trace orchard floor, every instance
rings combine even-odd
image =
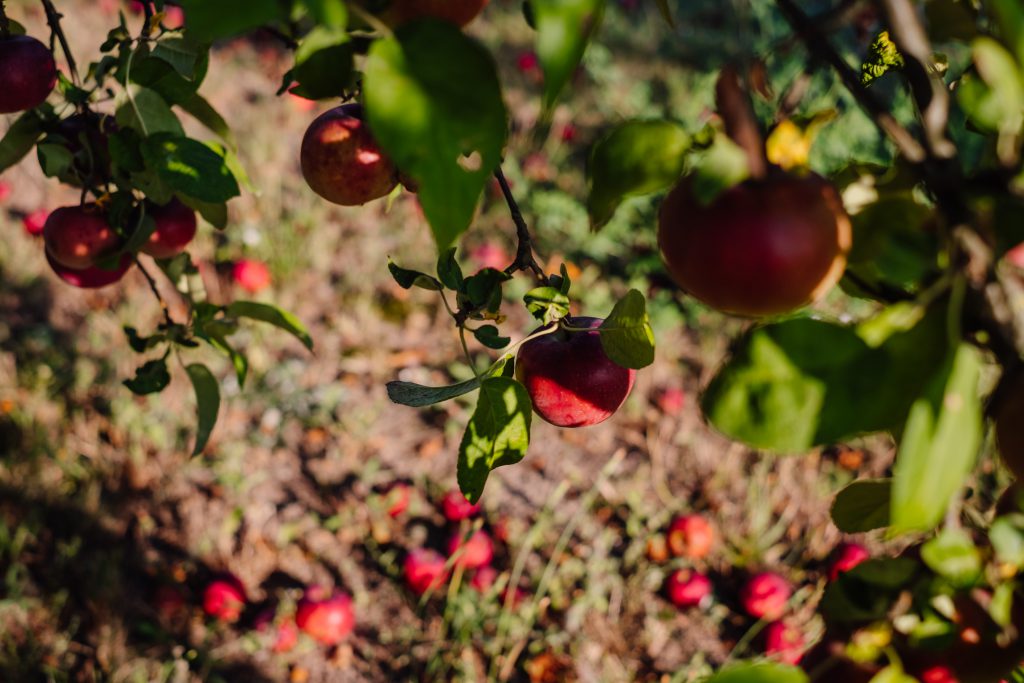
[[[211,301],[245,297],[230,280],[230,263],[243,257],[270,264],[274,284],[256,297],[286,307],[307,324],[316,343],[313,354],[275,330],[247,326],[235,337],[250,359],[250,380],[239,390],[227,361],[206,350],[187,355],[210,365],[224,381],[220,421],[203,455],[189,457],[195,418],[190,385],[179,369],[166,392],[143,400],[120,385],[143,360],[128,349],[122,325],[152,330],[161,311],[138,271],[108,289],[84,293],[60,283],[46,267],[41,242],[22,229],[23,214],[76,201],[76,193],[43,178],[31,157],[2,177],[14,189],[0,207],[0,574],[0,680],[332,681],[479,680],[550,681],[689,681],[730,658],[758,652],[755,623],[740,615],[736,592],[749,571],[774,568],[799,585],[792,618],[814,634],[813,610],[825,581],[821,566],[840,537],[827,516],[832,493],[852,477],[880,475],[890,463],[887,447],[782,458],[753,453],[716,435],[701,419],[697,397],[741,325],[698,309],[657,277],[640,280],[623,265],[636,252],[650,259],[650,235],[620,254],[586,231],[559,232],[559,202],[581,197],[586,148],[607,122],[649,109],[563,107],[549,137],[514,136],[507,169],[547,258],[574,264],[580,310],[602,316],[630,285],[657,295],[658,361],[641,372],[630,400],[611,421],[585,430],[558,430],[536,420],[529,455],[520,465],[497,470],[486,485],[483,524],[499,540],[494,565],[504,583],[515,570],[527,600],[505,611],[497,588],[480,596],[464,580],[423,602],[406,590],[400,573],[407,550],[426,545],[443,551],[451,532],[436,504],[455,484],[455,453],[473,404],[461,399],[418,411],[389,403],[383,386],[394,378],[439,385],[465,376],[458,340],[444,310],[430,292],[401,290],[387,275],[387,256],[412,269],[431,269],[431,237],[411,194],[351,211],[325,205],[303,185],[296,155],[303,130],[316,113],[294,98],[273,97],[290,58],[270,41],[236,41],[218,50],[203,92],[236,129],[240,155],[258,191],[233,202],[230,226],[223,235],[204,225],[194,248]],[[709,607],[680,613],[661,594],[664,578],[683,563],[647,551],[675,514],[697,510],[712,520],[720,538],[704,567],[713,576],[716,597]],[[288,653],[273,653],[274,632],[253,629],[268,607],[285,615],[311,583],[350,592],[356,605],[356,632],[333,649],[304,639]],[[514,68],[529,39],[509,2],[474,30],[489,44],[503,45],[516,130],[529,132],[538,101],[535,77]],[[201,613],[202,587],[221,572],[232,572],[246,585],[250,605],[237,625],[217,625]],[[484,244],[510,252],[513,227],[499,196],[490,194],[467,240],[467,253]],[[94,58],[89,42],[109,19],[94,11],[68,28],[78,53]],[[381,491],[400,480],[414,491],[408,511],[392,519]],[[612,95],[631,78],[652,79],[660,64],[638,59],[630,71],[601,82]],[[506,325],[514,337],[530,329],[520,305]],[[575,86],[582,104],[599,94],[593,78]],[[666,390],[683,390],[682,408],[658,400]],[[162,285],[176,320],[185,316],[169,285]],[[30,30],[41,31],[39,15],[27,15]],[[467,270],[484,256],[462,257]],[[14,4],[15,18],[26,18],[25,6]],[[655,112],[669,101],[643,104]]]

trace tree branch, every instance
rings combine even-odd
[[[76,85],[80,85],[80,81],[76,64],[71,51],[66,37],[60,25],[60,21],[63,16],[56,9],[51,0],[41,0],[46,16],[48,25],[50,26],[52,34],[56,37],[60,44],[64,53],[69,69],[72,82]]]
[[[529,230],[501,168],[499,164],[494,173],[510,211],[511,216],[516,228],[518,244],[515,260],[503,271],[509,275],[519,271],[528,270],[533,272],[539,281],[545,285],[549,285],[549,280],[543,269],[536,260],[532,246],[532,240]]]
[[[176,325],[171,317],[168,305],[160,293],[154,279],[143,265],[136,254],[134,258],[135,263],[144,276],[148,283],[149,287],[161,306],[165,321],[168,327]]]

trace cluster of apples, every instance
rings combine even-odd
[[[669,554],[686,561],[691,565],[673,571],[668,577],[664,586],[666,597],[679,609],[705,608],[713,601],[714,586],[710,576],[699,568],[711,553],[715,544],[715,530],[704,516],[697,514],[686,514],[674,518],[663,536],[655,536],[648,540],[648,557],[657,563],[667,560]],[[803,632],[787,615],[794,585],[785,577],[772,571],[762,571],[751,574],[742,585],[739,596],[740,605],[748,617],[767,623],[760,635],[765,655],[793,666],[800,662],[808,645]],[[850,570],[871,556],[861,544],[845,543],[838,548],[829,568],[829,578],[834,581],[842,573]]]

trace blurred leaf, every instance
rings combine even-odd
[[[156,229],[156,223],[151,216],[144,216],[140,222],[136,217],[132,232],[128,239],[122,247],[123,253],[137,252],[149,239],[152,234]]]
[[[891,70],[902,68],[904,61],[895,44],[890,37],[888,31],[881,31],[870,47],[866,58],[861,67],[861,82],[865,85],[870,85],[876,80]]]
[[[491,377],[482,381],[476,409],[467,426],[460,447],[457,474],[460,490],[471,503],[475,503],[480,499],[489,473],[497,467],[518,463],[525,455],[528,447],[532,413],[532,405],[525,387],[513,379],[502,377]]]
[[[138,332],[135,327],[125,326],[123,329],[128,339],[129,345],[136,353],[142,353],[158,345],[166,340],[166,335],[160,334],[144,337],[139,336]]]
[[[447,248],[470,225],[483,189],[500,161],[507,134],[507,116],[494,62],[487,49],[449,23],[428,20],[408,23],[396,31],[395,37],[374,41],[365,64],[363,83],[367,118],[377,140],[393,161],[419,185],[418,197],[439,249]]]
[[[317,26],[303,39],[295,53],[295,64],[292,70],[292,78],[299,84],[290,90],[297,95],[310,99],[322,99],[338,97],[351,86],[353,71],[353,49],[345,29]]]
[[[206,145],[190,138],[162,135],[147,137],[142,144],[142,153],[148,167],[154,170],[174,190],[203,201],[213,203],[223,202],[239,194],[238,183],[226,163],[225,158]]]
[[[918,571],[918,562],[907,558],[869,559],[841,574],[836,580],[829,583],[821,602],[821,609],[831,622],[860,622],[877,620],[886,617],[893,598],[914,579]]]
[[[226,306],[225,313],[228,317],[246,318],[267,323],[279,328],[295,336],[307,349],[312,350],[314,342],[303,324],[294,315],[275,306],[258,302],[246,301],[236,301]]]
[[[673,19],[669,5],[668,0],[656,0],[656,3],[661,14],[666,23],[671,27],[675,28],[675,23]]]
[[[923,394],[912,405],[899,446],[895,465],[892,507],[892,524],[896,531],[926,531],[934,527],[942,518],[953,495],[958,492],[976,460],[982,432],[981,404],[978,389],[982,362],[978,350],[966,344],[960,344],[934,373]]]
[[[831,518],[836,527],[844,533],[861,533],[888,526],[892,483],[891,479],[856,480],[837,493],[831,508]]]
[[[604,0],[530,0],[536,28],[536,52],[543,71],[545,84],[544,101],[545,109],[551,109],[565,86],[573,76],[591,39],[600,25],[605,5]]]
[[[404,289],[409,289],[414,286],[433,291],[441,291],[443,288],[442,284],[436,279],[426,274],[421,272],[403,268],[399,266],[389,259],[388,264],[388,268],[395,281]]]
[[[870,683],[918,683],[918,680],[904,671],[900,666],[893,664],[881,670],[871,679]]]
[[[40,166],[44,174],[48,177],[57,177],[66,174],[71,167],[73,160],[72,152],[65,146],[61,144],[41,142],[37,146],[37,155]]]
[[[208,55],[204,52],[197,61],[195,68],[195,74],[191,80],[184,78],[169,64],[163,60],[148,56],[134,61],[129,72],[131,82],[158,93],[169,105],[180,104],[196,93],[206,73],[208,66]]]
[[[144,87],[137,87],[118,107],[115,114],[115,119],[119,127],[131,128],[137,131],[144,137],[162,133],[183,136],[184,132],[180,122],[161,95],[154,91]]]
[[[137,369],[135,377],[129,380],[125,380],[123,384],[136,395],[144,395],[161,392],[170,382],[170,376],[164,358],[154,360],[150,360]]]
[[[241,33],[271,22],[288,18],[287,4],[274,0],[218,0],[214,2],[207,0],[181,0],[180,4],[184,10],[187,17],[187,33],[198,41],[209,42]]]
[[[510,337],[501,336],[497,327],[493,325],[485,325],[474,330],[473,333],[475,337],[480,343],[489,348],[499,350],[506,347],[511,341]]]
[[[705,679],[704,683],[808,683],[809,679],[805,673],[796,667],[779,663],[765,662],[753,662],[749,663],[736,663],[727,666],[709,678]]]
[[[984,6],[990,11],[995,20],[996,27],[1005,44],[1015,51],[1018,63],[1024,65],[1024,8],[1019,0],[988,0]]]
[[[870,283],[886,283],[908,291],[917,291],[925,278],[938,270],[939,237],[937,227],[927,225],[932,213],[930,208],[916,202],[910,192],[885,195],[875,202],[865,207],[852,218],[854,245],[849,256],[849,268]]]
[[[486,307],[489,311],[496,311],[500,307],[502,284],[511,279],[511,276],[502,271],[492,268],[484,268],[464,280],[464,290],[467,298],[474,308]]]
[[[527,309],[532,315],[544,325],[548,325],[565,317],[569,312],[570,301],[567,295],[555,287],[540,287],[529,290],[524,296],[524,302]]]
[[[208,129],[216,134],[226,142],[233,147],[237,146],[233,133],[225,120],[210,104],[207,100],[197,93],[179,103],[180,107]]]
[[[185,369],[192,383],[197,401],[197,425],[195,445],[192,452],[193,456],[198,455],[205,447],[216,423],[219,410],[220,400],[219,387],[216,379],[207,367],[201,364],[189,364]]]
[[[977,35],[974,16],[964,0],[930,0],[924,6],[925,14],[929,31],[929,37],[933,42],[962,41],[968,41]]]
[[[0,141],[0,173],[17,163],[26,156],[42,135],[42,122],[35,110],[29,110],[20,115],[9,127]]]
[[[927,566],[959,588],[968,588],[974,585],[981,576],[982,560],[980,552],[964,530],[946,529],[936,537],[925,542],[921,548],[921,556]]]
[[[999,562],[1007,563],[1017,567],[1024,567],[1024,515],[1016,513],[999,517],[993,522],[989,532],[989,537]]]
[[[686,152],[689,146],[689,137],[681,125],[672,121],[629,121],[617,127],[597,141],[591,151],[587,170],[590,187],[587,203],[592,223],[596,227],[603,226],[611,219],[617,206],[625,197],[652,193],[668,188],[677,181],[683,170]]]
[[[343,0],[304,0],[304,3],[312,14],[318,24],[334,28],[344,28],[347,22],[347,9]]]
[[[903,301],[888,306],[873,317],[861,322],[857,327],[857,333],[870,347],[875,348],[879,347],[896,334],[906,332],[912,329],[923,319],[927,312],[925,307],[914,301]]]
[[[745,180],[749,175],[748,159],[745,151],[723,133],[718,133],[710,147],[696,156],[692,178],[692,192],[697,201],[704,205],[710,204],[721,192]]]
[[[991,37],[981,36],[972,43],[972,53],[978,76],[967,74],[961,79],[957,92],[960,104],[974,123],[985,130],[1014,133],[1020,130],[1024,117],[1024,81],[1018,66],[1010,52]]]
[[[463,288],[464,276],[456,258],[456,248],[452,247],[444,251],[438,259],[437,268],[438,277],[445,286],[452,290],[459,291]]]
[[[617,302],[612,311],[599,328],[601,345],[606,355],[615,363],[623,367],[634,369],[640,369],[653,363],[655,352],[655,341],[646,308],[646,299],[637,289],[631,289],[624,297]]]
[[[215,348],[228,356],[231,361],[236,373],[236,377],[240,388],[244,387],[245,380],[247,376],[248,368],[248,362],[246,357],[235,349],[227,340],[224,336],[213,334],[207,336],[208,342]]]
[[[188,37],[174,36],[159,40],[153,48],[151,54],[153,58],[160,59],[166,62],[184,78],[191,80],[196,76],[196,66],[200,57],[206,52],[206,48],[197,44]]]

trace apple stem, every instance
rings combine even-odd
[[[748,95],[740,78],[740,74],[734,65],[726,65],[721,71],[715,87],[715,98],[718,111],[724,122],[727,134],[746,154],[751,178],[764,178],[769,170],[763,136],[761,132]]]
[[[533,272],[539,281],[544,285],[550,286],[550,281],[537,261],[533,252],[531,235],[509,185],[500,165],[494,170],[494,175],[498,182],[516,228],[518,244],[515,259],[503,272],[510,275],[518,271],[529,270]]]

